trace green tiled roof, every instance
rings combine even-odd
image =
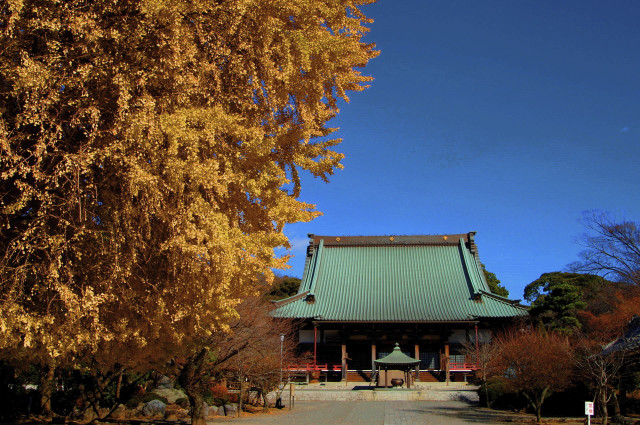
[[[483,318],[503,318],[527,315],[526,308],[513,301],[491,293],[484,278],[477,255],[477,249],[473,240],[474,233],[454,235],[428,236],[358,237],[312,236],[299,294],[276,303],[277,307],[273,314],[277,317],[308,318],[324,321],[386,322],[437,322],[477,320]]]

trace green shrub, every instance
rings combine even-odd
[[[592,399],[593,396],[588,387],[579,382],[563,391],[551,393],[544,403],[542,411],[544,416],[554,416],[558,417],[577,416],[584,416],[584,401]]]
[[[490,406],[495,409],[513,410],[518,411],[524,409],[527,405],[524,399],[516,393],[512,392],[509,388],[508,382],[502,377],[492,377],[487,381],[486,385],[481,385],[478,391],[481,404],[486,406],[487,397],[489,398]]]
[[[135,395],[125,403],[125,406],[130,409],[135,409],[141,402],[141,396]]]
[[[175,404],[179,405],[182,408],[188,408],[190,404],[188,398],[180,398],[176,400]]]
[[[142,397],[142,401],[143,403],[147,403],[153,400],[157,400],[161,401],[165,404],[169,404],[167,399],[166,398],[155,393],[149,392],[151,393],[145,393]]]
[[[0,361],[0,422],[8,421],[17,417],[28,414],[39,413],[40,395],[38,391],[25,389],[25,385],[32,384],[37,384],[39,380],[39,371],[36,366],[31,366],[26,372],[18,372],[10,365],[4,361]]]
[[[494,377],[489,379],[486,383],[480,386],[478,390],[478,394],[482,405],[492,404],[494,401],[507,392],[507,383],[501,378]],[[490,401],[487,404],[487,398]]]
[[[221,406],[227,404],[226,402],[227,400],[219,398],[212,398],[211,400],[211,404],[210,404],[207,402],[208,405],[213,406]]]
[[[126,407],[130,409],[134,409],[141,403],[147,403],[153,400],[159,400],[165,404],[169,404],[167,399],[164,397],[154,393],[146,393],[142,395],[138,394],[133,397],[126,403]]]
[[[78,404],[78,400],[81,400],[81,393],[76,389],[70,389],[72,390],[61,391],[57,391],[53,392],[51,400],[52,406],[53,411],[64,416],[68,415],[72,412],[74,407]]]

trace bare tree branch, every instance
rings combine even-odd
[[[640,225],[636,222],[624,220],[620,221],[615,220],[609,213],[597,211],[584,212],[583,223],[589,231],[580,238],[580,242],[586,249],[580,253],[581,260],[572,264],[570,268],[576,271],[596,274],[607,277],[611,276],[615,280],[629,284],[640,285]]]

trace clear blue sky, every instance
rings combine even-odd
[[[581,248],[575,241],[584,231],[579,221],[584,210],[603,209],[635,221],[640,221],[640,1],[471,1],[383,0],[364,9],[375,21],[366,40],[375,42],[382,53],[363,70],[375,78],[370,89],[354,95],[332,124],[340,128],[345,169],[336,173],[328,184],[308,176],[303,178],[302,199],[316,204],[325,215],[312,222],[287,226],[286,231],[294,245],[288,274],[301,277],[308,234],[353,235],[436,234],[476,231],[480,258],[516,298],[522,298],[524,286],[546,272],[561,270],[576,259]]]

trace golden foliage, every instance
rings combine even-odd
[[[256,276],[273,268],[284,268],[288,259],[274,256],[274,249],[288,244],[282,228],[288,223],[311,220],[319,214],[312,205],[297,201],[300,189],[299,169],[326,180],[339,165],[343,155],[333,150],[340,140],[327,137],[334,131],[326,122],[337,114],[339,98],[348,101],[347,92],[363,90],[370,79],[356,70],[377,55],[373,45],[361,42],[367,20],[358,7],[373,0],[219,0],[215,1],[149,0],[12,0],[0,6],[0,233],[0,347],[5,356],[70,361],[87,353],[125,364],[163,359],[160,348],[184,347],[228,324],[240,299],[256,292]]]

